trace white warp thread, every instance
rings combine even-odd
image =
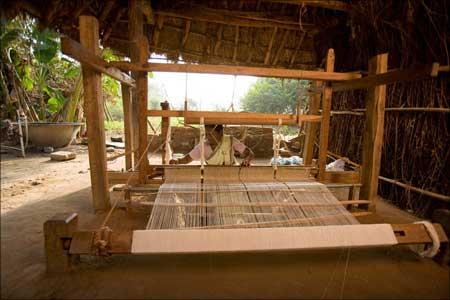
[[[431,258],[435,256],[439,251],[440,245],[440,241],[437,233],[435,228],[434,227],[431,222],[427,221],[417,221],[419,222],[414,222],[414,224],[422,224],[424,225],[427,232],[431,238],[432,240],[432,245],[423,251],[424,247],[424,246],[415,247],[411,247],[412,250],[422,257],[427,258]]]

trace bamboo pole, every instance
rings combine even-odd
[[[378,176],[378,179],[387,182],[404,188],[433,198],[446,202],[450,202],[450,196],[445,195],[434,192],[429,191],[406,184],[401,182],[402,181],[392,179],[382,176]],[[346,159],[346,162],[358,168],[360,167],[360,165],[346,158],[332,152],[328,151],[328,154],[335,157],[343,159]]]
[[[379,176],[378,179],[404,188],[408,190],[422,194],[445,202],[449,202],[450,204],[450,196],[448,196],[429,191],[409,185],[401,182],[397,180],[391,179],[381,176]]]

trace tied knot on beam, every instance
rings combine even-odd
[[[99,229],[100,230],[94,232],[93,243],[93,251],[94,255],[101,256],[110,256],[109,251],[111,248],[111,238],[112,230],[107,226],[103,226],[103,227]]]

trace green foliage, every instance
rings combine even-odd
[[[124,123],[121,121],[105,121],[104,126],[105,126],[105,130],[110,131],[122,131],[124,127]]]
[[[32,48],[34,57],[38,63],[45,64],[49,63],[56,55],[58,48],[57,34],[47,29],[40,31],[35,27],[32,33]]]
[[[296,112],[298,89],[301,88],[305,88],[309,85],[308,81],[288,80],[283,80],[272,78],[260,78],[250,88],[246,95],[241,100],[241,106],[245,111],[275,113],[294,113]],[[306,97],[302,97],[301,102],[306,101]]]

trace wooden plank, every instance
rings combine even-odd
[[[423,224],[391,224],[392,228],[396,236],[397,240],[399,244],[417,244],[432,243],[432,240]],[[433,223],[434,228],[435,228],[441,243],[447,243],[449,242],[444,230],[441,225],[437,223]]]
[[[304,115],[296,116],[298,115],[276,114],[257,113],[245,112],[224,112],[202,111],[195,111],[173,110],[168,111],[160,110],[148,110],[147,116],[152,117],[184,117],[187,124],[199,124],[201,116],[203,117],[206,124],[226,124],[243,125],[247,124],[254,125],[262,124],[267,125],[278,125],[278,120],[281,119],[283,125],[298,125],[298,120],[301,122],[321,122],[321,116],[311,115]]]
[[[314,149],[314,145],[319,127],[318,123],[306,123],[306,132],[303,151],[303,165],[311,165],[313,157]],[[313,115],[317,115],[319,112],[320,102],[321,98],[321,94],[315,94],[310,95],[309,104],[309,109],[308,114]],[[315,88],[319,88],[323,85],[321,81],[314,81],[311,85]]]
[[[333,91],[344,91],[358,89],[363,89],[372,88],[376,86],[383,85],[392,84],[398,82],[407,82],[411,81],[428,79],[434,77],[436,77],[439,71],[439,63],[434,63],[430,65],[425,65],[417,66],[412,68],[401,70],[394,70],[387,72],[387,68],[385,72],[377,74],[371,74],[365,77],[359,79],[351,80],[345,82],[333,83]]]
[[[61,37],[61,50],[65,55],[69,56],[78,61],[86,68],[87,67],[91,68],[95,70],[111,77],[112,78],[117,80],[122,83],[135,88],[135,83],[133,79],[126,74],[122,72],[118,69],[114,67],[108,67],[108,63],[101,58],[99,53],[95,53],[91,51],[79,43],[69,38],[65,37]]]
[[[323,231],[327,232],[330,226],[317,226],[313,227],[299,227],[304,228],[317,228],[312,230],[294,230],[298,228],[269,228],[235,229],[211,229],[207,230],[199,229],[195,232],[209,232],[203,241],[195,246],[200,248],[205,243],[209,244],[216,240],[209,236],[216,236],[217,232],[230,231],[228,237],[232,237],[232,246],[222,249],[233,252],[242,251],[263,251],[320,249],[306,241],[309,235],[315,234],[314,243],[320,243],[329,248],[337,247],[336,241],[340,241],[343,236],[340,231],[339,236],[327,241],[328,233],[322,234]],[[166,241],[164,253],[180,253],[177,251],[188,251],[192,254],[195,241],[200,234],[189,234],[192,230],[140,230],[136,231],[112,231],[109,254],[145,254],[141,252],[135,252],[139,246],[142,252],[149,236],[155,237],[155,242],[149,245],[159,245]],[[369,236],[376,236],[377,241],[372,240],[368,235],[363,238],[358,234],[358,245],[354,244],[348,247],[373,247],[394,245],[425,244],[433,242],[422,224],[371,224],[369,225],[339,225],[350,236],[355,232],[362,232],[362,234],[373,234]],[[92,254],[92,245],[93,231],[76,231],[71,233],[72,239],[70,246],[69,254],[75,255],[80,254]],[[441,225],[435,223],[434,225],[441,243],[448,243],[448,239]],[[295,241],[299,239],[304,242],[302,248],[288,249],[277,249],[277,247],[290,247],[294,245],[286,241],[290,238]],[[389,245],[379,245],[380,240],[385,237],[379,237],[385,234],[394,238]],[[218,249],[223,243],[206,246],[209,247],[216,247],[216,249],[208,248],[199,251],[206,253],[211,252],[223,252]],[[247,248],[250,244],[245,243],[247,237],[252,237],[252,247],[245,250],[237,244],[243,242]],[[270,239],[266,239],[264,248],[257,248],[255,243],[263,243],[264,239],[270,233]],[[158,253],[156,247],[162,252],[161,246],[156,246],[147,254]],[[251,235],[254,231],[263,232],[262,237]],[[276,231],[280,231],[281,239],[273,238]],[[188,247],[184,248],[182,241],[189,241]],[[176,238],[171,232],[178,232]],[[171,245],[178,240],[178,246]],[[283,233],[286,229],[288,233],[286,237]],[[167,231],[170,235],[164,235]],[[332,229],[330,233],[336,231]],[[234,234],[235,230],[239,234]]]
[[[87,124],[88,147],[93,204],[95,211],[104,211],[110,208],[109,196],[106,157],[105,135],[104,124],[104,109],[101,82],[101,74],[94,69],[87,67],[84,63],[82,66],[86,122]],[[97,18],[89,16],[80,16],[79,20],[80,36],[80,42],[88,51],[85,53],[94,53],[94,57],[100,53],[99,43],[99,28]]]
[[[126,170],[131,170],[133,166],[133,141],[132,108],[132,100],[131,89],[122,83],[121,87],[123,107],[124,119],[124,124],[125,146],[125,164]]]
[[[111,62],[109,65],[116,67],[123,70],[130,71],[161,72],[201,73],[214,74],[245,75],[251,76],[268,77],[289,78],[310,80],[333,81],[343,81],[361,78],[361,74],[356,73],[326,72],[306,70],[259,67],[236,66],[226,65],[198,64],[186,64],[156,63],[138,64],[122,61],[118,62]]]
[[[378,85],[368,91],[366,98],[366,117],[364,138],[362,160],[362,178],[361,197],[372,201],[371,209],[375,209],[374,202],[377,195],[379,170],[380,172],[381,153],[383,142],[384,122],[386,90],[386,85]],[[379,74],[387,72],[388,62],[388,53],[375,56],[369,60],[369,74]]]
[[[325,171],[322,179],[320,179],[320,182],[327,183],[334,183],[353,184],[359,184],[360,182],[360,173],[356,171]]]
[[[319,152],[318,159],[318,164],[319,172],[318,176],[319,180],[324,180],[326,164],[328,147],[329,131],[331,111],[332,91],[331,85],[328,82],[324,87],[323,95],[322,100],[322,122],[320,128]],[[329,49],[327,54],[325,72],[334,72],[334,67],[335,57],[333,49]]]
[[[393,232],[392,227],[388,224],[366,224],[362,225],[342,225],[299,227],[269,228],[223,229],[209,229],[205,230],[199,229],[173,230],[137,230],[133,232],[132,249],[132,254],[198,253],[248,252],[261,251],[288,251],[346,248],[376,247],[397,245],[397,241]]]

